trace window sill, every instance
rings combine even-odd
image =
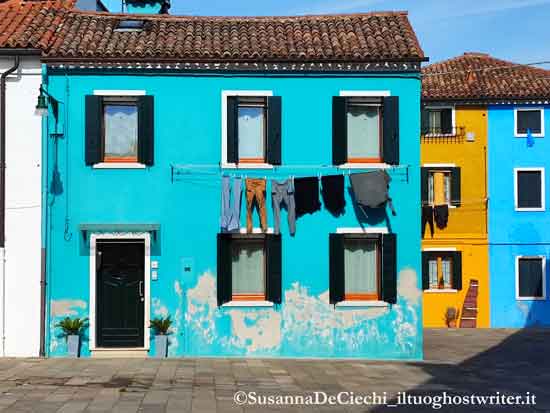
[[[250,301],[231,301],[226,303],[221,306],[223,307],[273,307],[275,303],[268,301],[256,301],[252,300]]]
[[[93,167],[95,169],[145,169],[146,165],[139,163],[125,163],[106,162],[102,163],[94,164]]]
[[[341,169],[387,169],[391,167],[392,166],[386,163],[344,163],[346,164],[339,165],[338,168]]]
[[[232,163],[225,163],[221,165],[222,169],[273,169],[274,165],[269,164],[265,163],[242,163],[238,164]]]
[[[519,301],[545,301],[546,299],[546,297],[516,297],[516,300]]]
[[[337,308],[342,307],[342,308],[357,307],[388,307],[391,305],[388,303],[383,301],[369,300],[345,300],[347,301],[342,301],[338,303],[335,305]]]
[[[527,136],[527,134],[519,134],[515,133],[514,137],[519,138],[526,138]],[[531,137],[536,138],[544,138],[544,135],[542,134],[531,134]]]
[[[544,212],[545,210],[545,208],[520,208],[516,207],[515,210],[515,211],[520,212]]]
[[[459,291],[455,289],[427,289],[429,290],[424,290],[425,293],[456,293]]]

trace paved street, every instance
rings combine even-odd
[[[403,391],[418,395],[437,395],[445,391],[458,395],[486,395],[498,392],[509,395],[523,395],[527,392],[537,395],[537,405],[531,408],[467,407],[443,407],[440,411],[448,412],[505,411],[550,411],[550,330],[426,330],[425,335],[425,362],[373,362],[354,360],[193,359],[142,360],[68,359],[0,359],[0,410],[14,412],[98,412],[102,411],[131,412],[263,412],[276,411],[359,412],[437,411],[430,407],[346,406],[285,406],[237,406],[233,399],[236,391],[254,392],[258,395],[310,395],[316,391],[334,395],[343,391],[361,395],[386,392],[393,395]]]

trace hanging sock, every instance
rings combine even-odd
[[[344,175],[334,175],[330,176],[324,176],[321,178],[322,188],[321,192],[325,208],[333,215],[337,217],[343,214],[345,208],[344,179]]]
[[[296,217],[300,217],[306,214],[311,214],[320,210],[321,206],[319,199],[319,179],[316,177],[308,177],[304,178],[298,178],[294,179],[295,200],[296,208]]]
[[[295,202],[294,193],[294,188],[291,180],[289,179],[282,182],[278,182],[274,180],[271,181],[272,203],[274,218],[274,234],[280,234],[280,217],[281,203],[285,204],[287,211],[287,217],[290,235],[294,236],[296,229]]]
[[[267,233],[267,219],[265,203],[266,180],[262,179],[251,179],[249,178],[245,180],[246,189],[247,211],[247,233],[252,233],[253,231],[252,214],[254,205],[254,201],[258,207],[262,232]]]

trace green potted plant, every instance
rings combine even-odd
[[[162,358],[167,357],[168,343],[168,334],[170,333],[170,329],[172,322],[170,315],[166,317],[161,317],[152,319],[150,323],[150,328],[152,328],[155,334],[155,357]]]
[[[448,328],[456,328],[456,322],[458,318],[458,310],[454,307],[449,307],[446,309],[445,316],[445,322]]]
[[[79,357],[80,353],[80,342],[81,336],[84,330],[88,324],[88,318],[73,318],[67,317],[62,320],[58,322],[55,326],[61,329],[67,341],[67,347],[69,356],[74,357]]]

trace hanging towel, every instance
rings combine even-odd
[[[305,178],[298,178],[294,179],[294,183],[296,212],[296,217],[302,216],[308,213],[310,214],[320,210],[321,205],[319,199],[319,181],[317,177],[309,177]]]
[[[331,176],[324,176],[321,178],[322,188],[321,192],[325,208],[332,214],[335,216],[341,216],[344,212],[345,205],[344,182],[344,175],[333,175]]]
[[[448,205],[438,205],[434,207],[434,215],[436,224],[439,229],[443,229],[446,228],[448,221],[449,210]]]
[[[434,232],[434,210],[433,206],[429,205],[423,205],[422,208],[422,226],[421,230],[422,238],[424,238],[426,225],[427,224],[429,225],[431,237],[433,238]]]
[[[350,175],[351,184],[355,199],[359,206],[371,208],[379,208],[384,207],[388,203],[393,215],[397,215],[388,192],[389,186],[391,179],[385,170],[378,170],[373,172],[359,173]]]

